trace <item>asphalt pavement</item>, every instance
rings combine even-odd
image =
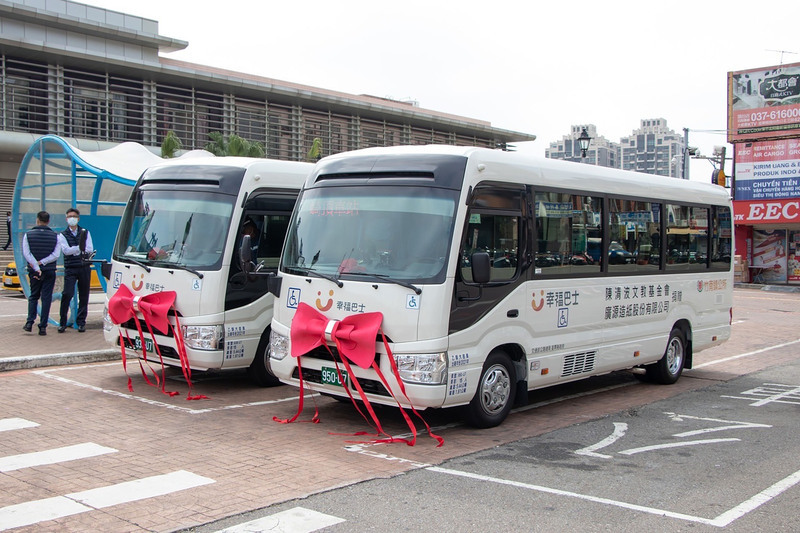
[[[27,315],[27,301],[22,293],[10,290],[0,289],[0,371],[7,371],[70,364],[76,364],[120,359],[120,350],[107,343],[103,335],[103,313],[105,294],[99,291],[91,293],[85,332],[80,332],[72,327],[59,334],[58,327],[51,322],[47,329],[47,336],[38,335],[38,318],[31,334],[23,330]],[[58,308],[59,302],[55,301],[51,309],[51,318],[58,319],[59,312]]]

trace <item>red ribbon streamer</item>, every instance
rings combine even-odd
[[[206,395],[192,395],[191,372],[184,342],[181,332],[177,312],[174,313],[177,328],[169,322],[169,311],[174,309],[175,291],[165,291],[139,296],[135,295],[123,284],[109,300],[108,307],[109,316],[114,324],[119,325],[129,320],[133,319],[141,340],[143,359],[148,364],[145,337],[137,316],[137,311],[141,313],[148,331],[153,341],[153,347],[159,357],[161,366],[161,378],[151,369],[156,379],[155,385],[148,378],[140,360],[139,364],[146,382],[152,386],[160,386],[161,391],[170,396],[178,395],[177,391],[165,391],[164,368],[163,358],[152,328],[166,335],[171,330],[175,341],[182,371],[189,388],[186,400],[208,399]],[[127,369],[125,349],[126,344],[120,331],[120,339],[123,367],[127,376]],[[133,391],[131,379],[128,375],[128,390]],[[126,331],[125,336],[130,341]]]
[[[350,315],[339,321],[330,320],[321,313],[304,303],[300,303],[293,319],[290,331],[291,343],[291,356],[297,358],[301,392],[298,411],[291,419],[281,420],[275,416],[274,420],[284,423],[292,422],[297,419],[303,407],[301,356],[320,346],[324,346],[333,355],[327,343],[328,338],[332,339],[338,350],[341,360],[373,422],[376,430],[376,436],[383,435],[387,437],[372,442],[404,442],[412,447],[416,441],[416,427],[394,394],[379,366],[375,359],[375,339],[380,334],[399,388],[414,414],[423,422],[429,435],[438,442],[437,448],[443,445],[444,440],[432,432],[429,425],[416,410],[407,395],[392,354],[381,328],[383,314],[378,312]],[[373,408],[350,366],[351,362],[364,369],[372,368],[397,404],[413,436],[411,440],[392,437],[384,431]],[[361,411],[342,377],[336,358],[333,357],[337,372],[346,392],[360,414],[371,423]],[[319,421],[316,412],[313,421]]]

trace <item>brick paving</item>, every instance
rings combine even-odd
[[[0,500],[5,506],[183,470],[215,480],[214,484],[25,527],[18,531],[175,531],[365,480],[397,475],[423,464],[438,464],[446,460],[646,404],[770,366],[786,364],[800,359],[800,343],[689,371],[675,386],[643,385],[626,373],[616,373],[529,394],[530,403],[544,405],[515,412],[501,427],[479,431],[461,425],[456,412],[441,410],[423,414],[445,439],[444,447],[436,449],[434,441],[421,434],[415,447],[401,445],[348,445],[347,441],[358,438],[332,434],[367,430],[366,423],[348,406],[327,398],[317,398],[322,423],[277,424],[271,417],[288,417],[295,413],[297,390],[289,387],[261,389],[249,385],[241,375],[215,374],[199,377],[194,390],[211,398],[200,402],[185,401],[186,388],[177,371],[170,371],[169,387],[182,393],[171,398],[146,385],[138,371],[131,370],[135,392],[127,393],[126,378],[118,361],[46,368],[13,370],[0,373],[0,418],[19,417],[39,423],[36,428],[0,433],[4,454],[33,452],[87,441],[114,448],[119,452],[77,461],[4,473],[0,479]],[[736,294],[733,335],[729,342],[696,355],[696,366],[798,339],[800,295],[738,290]],[[11,324],[5,304],[0,329],[4,340],[1,353],[56,353],[93,346],[107,350],[100,331],[102,317],[89,311],[93,326],[83,334],[73,331],[41,337],[23,333],[18,318]],[[401,434],[408,430],[396,410],[379,407],[379,415],[388,433]],[[547,405],[548,400],[567,394],[570,399]],[[305,419],[314,411],[308,400]]]

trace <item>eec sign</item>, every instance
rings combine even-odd
[[[795,223],[800,222],[800,200],[775,200],[773,201],[734,201],[734,222],[737,224],[764,224],[787,223]]]

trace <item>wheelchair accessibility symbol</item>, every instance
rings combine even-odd
[[[410,309],[415,310],[419,308],[419,296],[415,294],[414,294],[407,295],[406,309]]]
[[[300,296],[301,290],[298,288],[289,288],[287,298],[287,307],[296,309],[300,301]]]
[[[568,308],[559,308],[558,311],[558,324],[557,324],[559,328],[568,327]]]

